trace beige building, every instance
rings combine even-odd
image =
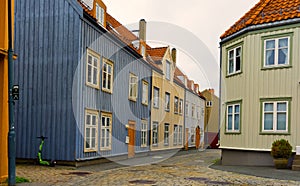
[[[219,99],[215,94],[214,89],[207,89],[201,92],[201,93],[206,100],[205,109],[204,120],[205,140],[205,145],[212,148],[217,148],[218,146],[219,123]]]
[[[174,73],[176,68],[176,51],[174,48],[171,53],[170,47],[162,47],[160,48],[153,48],[147,51],[151,57],[148,61],[155,67],[153,71],[152,82],[152,95],[151,118],[151,141],[150,145],[152,151],[159,150],[182,148],[183,147],[184,117],[184,110],[183,108],[185,91],[184,86],[177,77],[174,77]]]
[[[300,1],[294,0],[287,1],[279,0],[262,0],[221,36],[221,61],[222,67],[221,96],[222,114],[221,118],[220,147],[222,150],[222,163],[228,165],[228,164],[249,165],[273,165],[272,158],[270,154],[271,145],[274,140],[285,138],[289,141],[295,152],[295,147],[300,145],[300,129],[299,125],[300,119],[300,52],[300,15],[299,13]]]

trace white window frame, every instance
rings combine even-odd
[[[158,87],[154,87],[153,90],[153,107],[155,108],[159,108],[159,101],[160,95],[159,97],[160,89]],[[155,92],[157,91],[157,96]]]
[[[178,145],[179,139],[179,126],[175,124],[174,126],[173,135],[173,144],[174,146]]]
[[[170,141],[170,124],[166,123],[164,125],[164,145],[167,146],[169,145]]]
[[[195,104],[192,104],[192,110],[191,117],[193,118],[197,117],[195,115]]]
[[[176,145],[182,145],[183,143],[183,126],[179,125],[178,132],[178,144]]]
[[[171,102],[170,104],[171,100],[171,94],[167,92],[165,92],[165,111],[169,112],[170,110]]]
[[[142,83],[142,104],[147,105],[148,105],[148,90],[149,92],[148,88],[149,90],[149,85],[147,81],[143,80]]]
[[[234,48],[229,50],[228,53],[227,71],[228,76],[229,75],[232,75],[238,73],[240,73],[242,69],[242,46],[238,46]],[[238,56],[240,59],[240,69],[238,70],[236,69],[237,65],[237,60]],[[234,71],[230,72],[230,60],[232,60],[233,60],[233,70]],[[239,49],[240,47],[241,53],[240,51],[240,56],[237,55],[237,49]],[[233,50],[233,57],[232,59],[230,58],[230,54]]]
[[[167,61],[166,62],[166,78],[167,80],[171,80],[171,62]]]
[[[134,75],[136,74],[130,73],[129,78],[129,99],[133,101],[136,101],[138,96],[138,76]],[[130,90],[133,89],[133,91]],[[131,94],[132,91],[132,96]]]
[[[174,113],[177,114],[179,113],[179,99],[176,95],[174,98]]]
[[[97,2],[96,4],[96,17],[98,24],[102,25],[103,27],[104,25],[104,18],[105,14],[104,16],[105,12],[105,11]]]
[[[288,133],[289,123],[289,101],[265,101],[263,102],[262,103],[262,132],[267,133]],[[286,115],[286,119],[285,130],[277,130],[277,114],[279,114],[280,113],[285,113]],[[265,113],[272,113],[273,115],[273,130],[265,130],[264,127],[265,129],[264,125]],[[278,111],[277,109],[277,105],[281,103],[285,103],[286,105],[286,111]],[[265,111],[265,105],[268,104],[273,104],[273,111]]]
[[[97,152],[98,144],[98,120],[99,112],[96,110],[85,109],[85,125],[84,142],[84,152]],[[95,143],[93,147],[92,145],[92,141],[94,137]],[[87,139],[87,133],[89,128],[89,139]],[[92,136],[93,130],[95,130],[95,136]],[[91,147],[87,147],[87,142],[90,146]],[[93,126],[93,121],[95,118],[94,124]],[[90,119],[87,118],[89,117]]]
[[[104,151],[111,150],[112,138],[112,123],[113,125],[112,118],[112,114],[110,113],[102,112],[101,115],[101,119],[100,132],[101,130],[100,137],[100,151]],[[105,121],[104,126],[103,125],[103,117]],[[107,119],[109,119],[109,124],[108,126]],[[103,130],[105,135],[103,137]],[[108,144],[107,146],[107,142],[108,140]],[[103,142],[104,140],[104,144]]]
[[[141,125],[141,147],[147,147],[147,138],[148,134],[147,136],[148,132],[148,121],[146,120],[142,120]]]
[[[159,128],[159,126],[158,122],[153,122],[152,127],[152,146],[157,146],[158,144],[158,138],[159,132],[158,134],[159,130],[158,126]]]
[[[94,88],[99,89],[100,85],[100,55],[97,53],[89,49],[87,49],[87,53],[86,58],[87,56],[86,63],[86,85],[87,85]],[[91,69],[91,73],[89,76],[89,67]],[[96,84],[94,81],[95,75],[96,77]],[[90,64],[89,60],[90,58],[92,62]],[[90,79],[89,81],[89,77],[90,75]],[[96,66],[95,64],[96,62]]]
[[[229,104],[227,105],[226,114],[226,132],[231,133],[240,133],[241,123],[241,103],[232,103],[234,104]],[[231,112],[232,118],[232,128],[230,131],[228,128],[229,123],[228,122],[229,115],[228,110],[229,107],[232,107],[232,114]],[[235,115],[239,115],[239,127],[237,130],[235,127]],[[236,112],[235,107],[235,106],[239,106],[239,112]]]
[[[113,87],[114,75],[113,71],[114,73],[114,66],[113,62],[105,58],[103,58],[102,73],[102,90],[106,92],[111,93],[113,92]],[[111,68],[111,72],[109,74],[108,69],[109,68]],[[108,80],[109,79],[110,76],[110,84]],[[105,81],[105,87],[104,84],[104,79]],[[104,70],[106,69],[106,71]],[[105,67],[106,65],[106,68]]]
[[[286,66],[290,65],[290,36],[284,36],[286,37],[281,37],[268,39],[264,40],[264,67],[267,68],[278,67],[282,66]],[[266,55],[267,51],[267,42],[269,41],[275,41],[275,48],[273,49],[274,51],[274,65],[267,65]],[[278,64],[279,54],[279,49],[284,49],[282,48],[287,48],[288,52],[287,53],[287,64]],[[279,48],[279,40],[281,39],[287,39],[288,41],[287,47]]]
[[[186,103],[185,108],[186,106],[185,116],[188,116],[189,114],[189,102],[186,101]]]
[[[179,102],[179,114],[182,114],[183,112],[183,99],[180,99]]]
[[[196,136],[194,135],[196,135],[195,131],[195,127],[193,125],[190,130],[191,130],[190,137],[191,135],[191,140],[190,138],[191,144],[195,144],[195,140],[196,142],[195,138]]]

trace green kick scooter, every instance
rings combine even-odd
[[[42,158],[42,150],[45,140],[46,138],[47,140],[47,137],[41,136],[36,138],[41,139],[41,142],[39,146],[39,150],[37,156],[37,161],[39,165],[44,165],[54,167],[56,163],[57,162],[53,160],[49,162],[48,161],[44,161]]]

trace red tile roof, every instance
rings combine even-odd
[[[274,22],[284,20],[296,18],[300,18],[300,0],[260,0],[260,1],[232,26],[223,34],[222,34],[220,38],[223,39],[247,27],[254,25],[259,25],[261,24]]]
[[[153,48],[147,49],[147,52],[151,57],[154,61],[158,61],[162,60],[162,59],[164,56],[166,52],[168,47],[159,47],[157,48]]]

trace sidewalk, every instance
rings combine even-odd
[[[274,167],[268,167],[248,166],[226,166],[220,165],[220,162],[210,166],[210,168],[218,170],[231,172],[248,175],[260,177],[275,179],[282,180],[289,180],[300,181],[300,171],[293,171],[289,169],[277,169]]]
[[[179,151],[176,155],[167,153],[153,154],[147,157],[140,157],[116,162],[112,162],[78,168],[61,166],[50,167],[31,165],[17,165],[17,176],[28,178],[32,182],[18,185],[77,185],[75,186],[84,185],[116,186],[147,185],[167,186],[172,185],[180,186],[216,185],[291,185],[300,185],[299,177],[300,173],[287,170],[278,170],[272,167],[245,167],[213,165],[213,162],[221,158],[221,150],[209,149],[201,152],[197,150]],[[264,176],[267,178],[261,177],[257,176]]]

